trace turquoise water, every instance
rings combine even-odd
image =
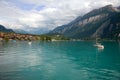
[[[103,50],[98,49],[92,45],[94,45],[94,42],[90,41],[81,41],[77,42],[67,41],[62,41],[60,42],[33,42],[32,45],[28,45],[28,42],[16,42],[0,43],[0,80],[120,80],[120,46],[119,42],[102,42],[102,43],[105,47],[105,49]]]

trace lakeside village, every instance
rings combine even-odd
[[[4,32],[0,32],[0,41],[10,41],[14,40],[19,41],[38,41],[36,40],[45,41],[56,41],[69,40],[69,39],[64,37],[60,35],[49,36],[45,35],[38,35],[24,34],[12,33]]]

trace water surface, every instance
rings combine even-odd
[[[1,43],[0,41],[0,80],[120,80],[120,47],[119,42],[102,42],[102,43],[105,47],[105,49],[103,50],[98,49],[93,46],[94,44],[94,42],[90,41],[81,41],[77,42],[73,41],[50,42],[32,42],[32,45],[28,45],[28,42],[23,42],[25,41],[19,42],[11,42],[13,41],[6,43]]]

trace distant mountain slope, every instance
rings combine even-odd
[[[88,13],[81,17],[79,17],[70,23],[66,25],[60,26],[56,28],[52,31],[51,30],[50,34],[57,33],[61,34],[67,37],[74,38],[93,38],[97,36],[101,37],[102,38],[114,38],[118,37],[118,36],[120,32],[120,12],[119,8],[116,8],[111,5],[107,5],[107,6],[97,9],[94,10]]]
[[[15,29],[13,30],[15,33],[24,34],[30,34],[28,32],[20,29]]]
[[[38,35],[48,33],[50,31],[46,28],[33,28],[29,31],[27,31],[31,34]]]
[[[15,32],[11,29],[8,29],[6,28],[2,25],[0,25],[0,32]]]

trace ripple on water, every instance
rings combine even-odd
[[[104,69],[99,69],[89,68],[84,69],[87,70],[90,76],[89,77],[93,79],[97,80],[101,79],[100,80],[102,79],[103,80],[119,80],[120,78],[120,73],[114,70]]]

